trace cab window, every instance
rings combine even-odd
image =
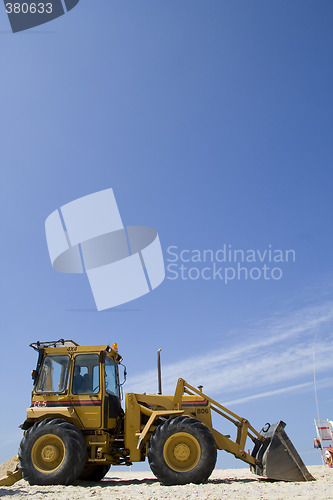
[[[118,372],[116,363],[114,361],[107,357],[105,360],[105,389],[107,393],[116,396],[120,398],[119,384],[118,379]]]
[[[68,355],[51,355],[44,358],[40,371],[35,390],[36,393],[59,393],[63,392],[67,389],[69,369],[70,359]]]
[[[100,389],[99,374],[99,358],[98,354],[80,354],[76,356],[74,362],[74,367],[72,389],[72,394],[83,394],[98,393]]]

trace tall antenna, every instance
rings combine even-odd
[[[315,397],[317,412],[318,420],[320,419],[319,415],[319,411],[317,393],[316,374],[315,355],[315,342],[316,336],[314,337],[313,350],[313,363],[314,381],[314,385]]]

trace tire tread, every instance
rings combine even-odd
[[[217,448],[213,437],[209,429],[200,421],[192,417],[182,415],[177,417],[169,419],[158,426],[150,438],[148,450],[148,460],[152,471],[160,482],[167,485],[176,484],[201,483],[206,482],[213,470],[216,462]],[[163,446],[168,437],[177,432],[188,432],[201,441],[201,447],[202,455],[198,464],[193,470],[185,472],[177,472],[169,468],[165,462],[163,456]]]
[[[19,460],[19,467],[22,472],[22,477],[32,485],[60,484],[67,485],[72,483],[78,478],[82,471],[86,461],[87,452],[86,447],[85,440],[81,431],[72,423],[60,418],[48,418],[37,422],[26,431],[21,441],[18,454]],[[63,463],[56,471],[48,473],[43,473],[34,467],[31,458],[31,451],[34,443],[37,439],[46,434],[54,434],[61,438],[65,444],[66,452],[65,458]]]

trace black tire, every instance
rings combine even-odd
[[[79,477],[80,480],[87,481],[98,482],[102,480],[109,470],[110,469],[110,465],[88,464],[87,463]]]
[[[57,418],[50,418],[37,422],[27,430],[20,444],[19,453],[19,467],[22,472],[22,477],[32,485],[43,485],[58,484],[67,485],[73,483],[81,474],[87,459],[87,453],[85,440],[81,431],[73,424],[63,419]]]
[[[197,419],[186,416],[177,416],[179,417],[169,419],[157,427],[150,439],[148,450],[148,460],[152,471],[160,482],[166,485],[176,485],[192,483],[198,484],[207,481],[214,468],[216,462],[217,452],[215,441],[211,433],[207,427]]]

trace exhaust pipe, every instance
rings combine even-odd
[[[160,348],[157,352],[157,358],[158,376],[158,394],[161,395],[162,393],[162,389],[161,372],[161,365],[160,354],[161,350]]]

